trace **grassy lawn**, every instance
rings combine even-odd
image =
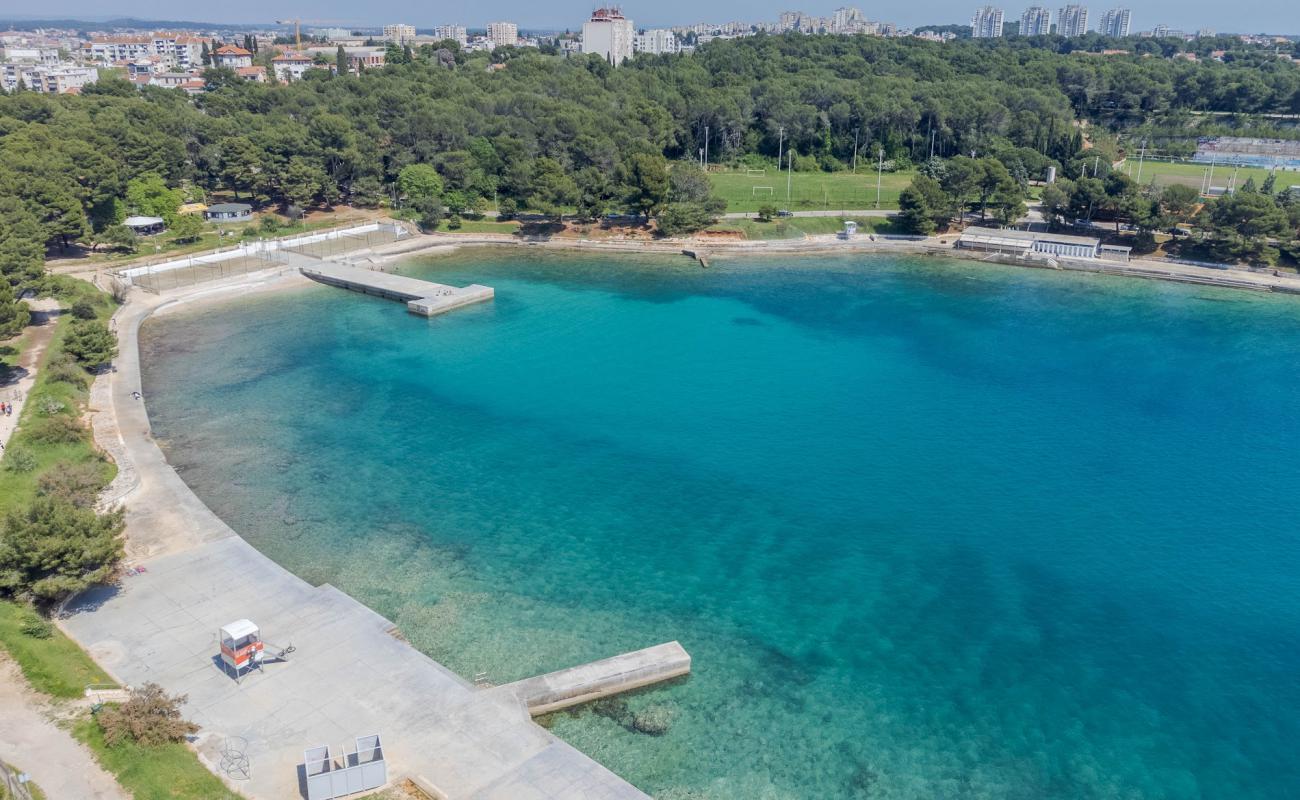
[[[1177,183],[1201,189],[1210,167],[1204,164],[1176,162],[1161,162],[1146,160],[1141,165],[1141,183],[1145,185],[1154,181],[1159,186]],[[1236,169],[1236,187],[1241,186],[1252,176],[1257,186],[1262,185],[1269,171],[1265,169],[1242,167],[1238,169],[1228,165],[1219,164],[1214,167],[1213,186],[1228,187]],[[1278,190],[1291,185],[1300,184],[1300,173],[1279,171],[1276,183]],[[1138,158],[1128,158],[1118,169],[1136,180],[1138,179]]]
[[[712,226],[707,230],[725,232],[740,232],[747,240],[765,240],[802,238],[806,235],[821,235],[838,233],[843,227],[844,217],[801,217],[777,219],[769,222],[762,222],[754,219],[724,220]],[[872,233],[890,234],[899,232],[893,220],[882,217],[850,218],[857,222],[860,235]]]
[[[83,409],[89,396],[89,375],[83,386],[50,379],[44,367],[54,356],[61,354],[62,342],[71,325],[71,314],[60,315],[53,338],[38,367],[36,381],[22,409],[18,428],[14,433],[0,462],[0,514],[28,503],[34,498],[40,476],[60,462],[76,464],[89,463],[100,465],[105,486],[112,478],[117,470],[96,451],[88,429],[80,441],[72,443],[48,443],[35,440],[29,433],[32,422],[43,414],[42,407],[49,403],[60,403],[70,409]],[[68,309],[76,299],[87,299],[95,306],[101,320],[110,317],[115,307],[111,298],[87,283],[66,277],[56,278],[61,304]],[[29,453],[35,460],[35,468],[28,471],[17,471],[3,467],[11,464],[17,452]]]
[[[55,627],[47,638],[39,638],[23,632],[22,623],[35,615],[26,605],[11,601],[0,601],[0,642],[18,664],[34,689],[56,697],[69,698],[81,698],[88,684],[111,684],[111,680],[82,649]]]
[[[727,212],[757,211],[764,204],[792,210],[855,210],[876,208],[876,173],[860,169],[858,173],[793,172],[789,177],[789,200],[787,204],[787,175],[769,168],[764,175],[748,175],[745,171],[713,173],[709,174],[715,189],[727,202]],[[911,182],[914,172],[884,173],[881,182],[881,209],[898,209],[898,195]],[[771,194],[756,188],[771,187]]]
[[[108,746],[98,725],[93,718],[85,718],[74,724],[73,735],[90,748],[96,759],[137,800],[175,800],[179,798],[201,798],[205,800],[237,800],[241,796],[227,788],[217,776],[204,767],[193,752],[183,744],[178,743],[155,747],[145,747],[132,743],[125,743],[112,747]]]

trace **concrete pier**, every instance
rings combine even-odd
[[[409,277],[349,266],[331,262],[321,262],[299,268],[302,274],[318,282],[405,303],[410,312],[426,316],[433,316],[453,309],[494,298],[494,289],[476,284],[461,288],[444,285]]]
[[[691,657],[676,640],[659,645],[500,686],[490,691],[511,694],[525,705],[532,716],[537,716],[688,674],[691,668]]]

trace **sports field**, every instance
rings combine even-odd
[[[803,238],[807,236],[839,233],[843,229],[844,217],[798,217],[780,219],[764,222],[753,219],[731,219],[723,220],[707,229],[712,232],[739,233],[747,240],[761,240]],[[886,234],[903,233],[894,219],[883,217],[851,218],[858,223],[858,233],[864,236],[871,233]]]
[[[750,174],[745,171],[711,173],[710,177],[718,193],[727,200],[727,212],[753,212],[765,204],[794,211],[809,210],[858,210],[875,208],[877,196],[877,175],[860,170],[856,175],[849,172],[828,173],[822,172],[794,172],[789,177],[789,198],[787,202],[787,175],[769,168],[765,173]],[[898,194],[911,182],[914,171],[884,173],[881,180],[880,209],[898,209]]]
[[[1210,165],[1187,162],[1161,162],[1146,160],[1141,165],[1140,183],[1149,184],[1153,180],[1160,186],[1178,183],[1190,186],[1199,190],[1204,187],[1209,176]],[[1262,185],[1270,170],[1260,168],[1240,167],[1220,164],[1213,167],[1212,186],[1227,188],[1232,184],[1235,171],[1235,186],[1240,187],[1252,176],[1257,186]],[[1300,184],[1300,172],[1282,170],[1277,173],[1276,190]],[[1137,159],[1130,158],[1121,164],[1119,169],[1135,179],[1139,180],[1139,167]]]

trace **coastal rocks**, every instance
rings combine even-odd
[[[597,714],[612,720],[630,732],[654,736],[661,736],[667,733],[676,714],[674,709],[664,704],[650,704],[641,709],[633,710],[627,701],[619,698],[606,698],[593,703],[593,711]]]

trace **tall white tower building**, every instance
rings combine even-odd
[[[487,37],[494,47],[505,46],[518,46],[518,28],[515,23],[507,22],[489,22],[486,27]]]
[[[617,66],[633,56],[635,31],[631,20],[626,19],[617,7],[596,9],[589,20],[584,23],[582,31],[582,53],[599,53],[610,65]]]
[[[1116,8],[1104,12],[1101,18],[1098,30],[1102,34],[1113,37],[1128,37],[1130,30],[1131,10],[1126,8]]]
[[[1003,9],[990,6],[985,6],[977,9],[971,21],[973,38],[997,38],[1002,36],[1002,32],[1004,17]]]
[[[1051,13],[1049,9],[1039,6],[1027,8],[1021,15],[1019,34],[1025,36],[1048,35],[1051,31]]]
[[[1080,5],[1067,5],[1058,12],[1057,33],[1062,36],[1069,37],[1084,36],[1088,31],[1088,8]]]

